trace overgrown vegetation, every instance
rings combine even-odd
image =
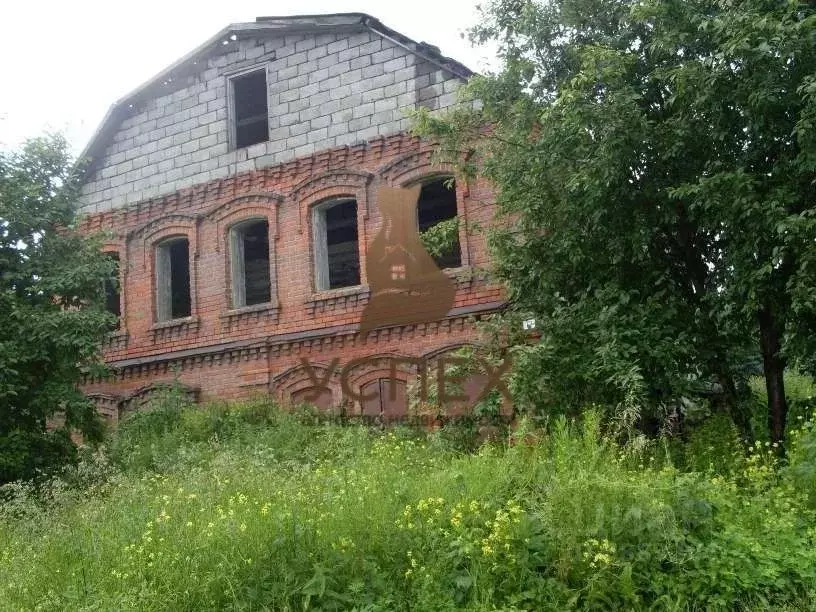
[[[461,437],[450,431],[376,430],[320,423],[311,412],[284,414],[267,401],[189,407],[175,395],[124,421],[105,452],[86,455],[77,467],[33,490],[29,485],[6,485],[0,507],[0,600],[3,608],[50,610],[350,609],[370,610],[759,609],[809,609],[816,605],[816,452],[816,424],[802,417],[791,437],[788,467],[779,466],[770,446],[743,448],[729,419],[710,420],[684,444],[676,440],[623,447],[608,438],[598,412],[587,411],[579,423],[558,416],[548,423],[523,422],[504,439],[467,454],[460,451]]]

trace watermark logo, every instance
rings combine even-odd
[[[325,390],[329,390],[329,381],[335,372],[339,372],[343,395],[353,401],[367,401],[377,397],[376,393],[371,394],[357,393],[350,384],[349,375],[355,368],[366,363],[370,358],[363,357],[351,360],[342,367],[338,358],[333,359],[320,377],[307,359],[300,358],[313,386],[315,397]],[[435,373],[437,388],[437,398],[440,404],[445,405],[451,402],[466,402],[469,398],[465,395],[449,391],[451,384],[462,384],[466,377],[452,375],[448,370],[448,366],[466,366],[466,360],[459,357],[441,356],[435,360]],[[477,358],[481,371],[486,374],[480,393],[474,400],[474,404],[487,397],[488,393],[495,389],[499,391],[507,401],[511,401],[510,393],[502,377],[508,372],[512,362],[508,356],[499,366],[493,366],[490,362]],[[399,365],[415,366],[419,379],[419,395],[422,402],[426,401],[428,396],[427,385],[430,363],[426,358],[390,357],[388,361],[390,370],[390,380],[397,380],[397,370]],[[395,386],[391,385],[390,398],[393,402],[396,397]]]
[[[441,270],[422,244],[417,223],[417,205],[421,186],[409,188],[383,187],[379,189],[377,201],[382,218],[382,228],[369,245],[366,259],[371,297],[361,317],[360,332],[364,333],[380,326],[430,322],[443,318],[453,306],[456,288],[452,279]]]

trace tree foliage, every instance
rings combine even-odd
[[[505,280],[514,310],[533,313],[542,328],[541,342],[517,348],[515,386],[520,403],[575,408],[593,401],[620,407],[636,403],[649,409],[643,416],[683,415],[683,399],[703,391],[718,391],[743,433],[751,435],[751,423],[741,393],[753,363],[762,367],[768,391],[768,429],[773,440],[782,439],[787,415],[782,371],[793,362],[813,373],[816,353],[816,10],[811,2],[768,0],[496,0],[483,10],[483,23],[472,31],[474,41],[498,43],[502,65],[499,73],[475,78],[464,92],[480,104],[467,104],[443,117],[420,114],[417,130],[440,138],[446,155],[470,160],[465,170],[481,172],[495,184],[503,224],[492,238],[499,276]]]
[[[0,153],[0,482],[34,476],[37,470],[50,468],[70,458],[75,449],[68,432],[72,429],[82,432],[88,440],[98,437],[100,424],[93,407],[76,386],[84,372],[98,366],[99,345],[114,321],[103,309],[104,279],[112,279],[114,263],[101,253],[99,242],[81,235],[74,229],[76,184],[74,168],[64,139],[56,135],[27,141],[18,152]],[[48,421],[62,425],[47,429]]]
[[[440,257],[450,252],[457,244],[459,225],[457,217],[438,222],[420,234],[420,238],[424,247],[432,257]]]

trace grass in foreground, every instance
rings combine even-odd
[[[631,453],[602,438],[598,419],[590,414],[579,427],[560,420],[546,432],[519,435],[517,444],[484,446],[475,454],[459,454],[448,445],[446,432],[428,435],[405,431],[373,432],[360,427],[311,426],[266,404],[159,409],[123,426],[109,448],[112,465],[98,456],[70,475],[71,482],[55,481],[34,500],[24,486],[5,487],[8,500],[0,507],[0,609],[49,610],[258,610],[643,609],[804,609],[816,605],[816,521],[801,480],[776,469],[766,450],[735,458],[731,473],[682,473],[652,453]],[[811,435],[808,425],[800,430],[803,439]]]

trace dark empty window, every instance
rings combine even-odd
[[[121,317],[120,283],[119,280],[119,263],[120,261],[118,253],[113,252],[109,252],[104,254],[111,259],[115,265],[115,269],[114,278],[106,279],[104,283],[105,301],[105,306],[107,311],[113,314],[117,317]]]
[[[317,290],[323,290],[360,285],[360,268],[358,244],[357,209],[357,200],[350,199],[333,202],[314,208],[314,242],[315,248],[316,286]]]
[[[268,137],[268,114],[266,72],[264,68],[241,76],[231,78],[233,107],[234,139],[235,147],[240,148],[267,141]]]
[[[448,177],[425,183],[422,187],[417,208],[419,232],[423,232],[442,222],[450,222],[450,228],[453,233],[454,241],[446,251],[433,258],[440,268],[451,268],[461,266],[461,254],[458,233],[454,221],[457,217],[457,204],[455,183]]]
[[[233,227],[231,233],[232,295],[234,308],[266,303],[270,301],[271,295],[268,221],[249,221]]]
[[[165,242],[157,246],[156,255],[157,321],[164,321],[191,316],[191,306],[189,256],[189,241],[185,238],[176,238]]]

